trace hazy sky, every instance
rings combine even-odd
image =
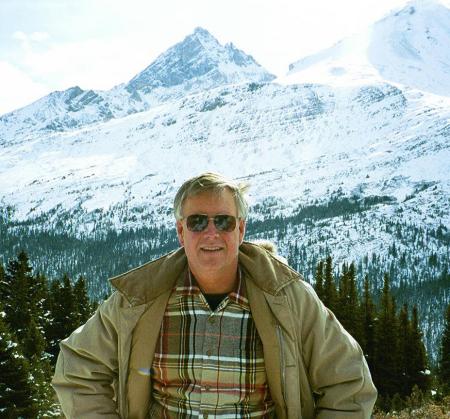
[[[76,85],[84,89],[108,89],[117,84],[127,81],[153,61],[158,55],[193,31],[196,26],[204,27],[222,43],[231,42],[252,56],[269,71],[277,75],[286,74],[289,64],[304,56],[330,46],[344,37],[363,29],[393,9],[406,4],[406,0],[243,0],[125,0],[0,0],[0,114],[25,105],[55,90],[63,90]],[[448,5],[450,0],[441,0]]]

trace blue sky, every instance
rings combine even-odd
[[[251,55],[268,70],[278,75],[286,74],[289,64],[304,56],[330,46],[344,37],[363,29],[393,9],[406,4],[406,0],[315,0],[311,1],[293,0],[189,0],[167,0],[161,1],[133,0],[0,0],[0,115],[25,105],[55,90],[63,90],[75,85],[85,89],[108,89],[117,84],[127,81],[153,61],[158,55],[193,31],[196,26],[206,27],[221,43],[230,42]],[[450,0],[440,1],[450,7]]]

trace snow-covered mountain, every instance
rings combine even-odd
[[[319,81],[334,84],[364,83],[382,81],[406,86],[441,96],[450,96],[450,9],[433,0],[415,0],[408,3],[406,7],[387,16],[374,24],[365,31],[340,41],[333,46],[312,56],[305,57],[290,65],[288,76],[282,81],[295,82],[315,82]]]
[[[181,85],[185,92],[190,92],[194,90],[204,90],[222,85],[249,82],[269,82],[275,78],[256,63],[252,57],[239,50],[232,44],[222,45],[206,30],[202,28],[196,28],[193,34],[186,37],[184,41],[174,46],[160,56],[149,66],[127,83],[125,87],[130,93],[147,94],[158,88],[167,88]]]
[[[327,197],[327,192],[341,188],[345,193],[355,195],[388,195],[401,202],[424,182],[436,183],[445,195],[450,177],[449,121],[450,117],[449,99],[428,96],[416,91],[403,91],[388,84],[346,88],[334,88],[318,85],[296,85],[282,86],[274,84],[245,85],[213,89],[160,105],[147,111],[99,124],[91,124],[79,129],[53,133],[39,132],[19,144],[12,140],[2,146],[0,183],[2,204],[16,207],[16,216],[22,219],[59,208],[69,211],[79,205],[88,212],[99,210],[105,211],[117,204],[126,201],[128,207],[144,207],[151,201],[153,210],[170,207],[176,187],[188,176],[204,170],[214,170],[251,181],[254,203],[271,196],[284,203],[281,207],[285,213],[293,212],[298,205]],[[445,199],[435,209],[446,213],[436,221],[450,225],[449,213]],[[423,221],[430,222],[434,209],[421,207]],[[79,228],[88,229],[89,225],[79,219]]]
[[[56,91],[21,109],[11,112],[0,117],[0,144],[10,137],[25,137],[27,133],[41,130],[47,132],[68,130],[81,127],[92,123],[106,121],[149,109],[154,106],[192,93],[230,84],[256,82],[268,82],[276,78],[262,68],[254,59],[231,44],[223,46],[205,29],[196,28],[194,32],[162,54],[149,66],[131,79],[128,83],[119,85],[108,91],[83,90],[77,86],[61,91]]]
[[[58,245],[71,246],[67,236],[81,241],[115,232],[172,225],[171,204],[176,190],[186,178],[209,169],[251,183],[250,196],[253,209],[249,232],[252,238],[267,237],[277,241],[281,251],[295,267],[310,274],[317,259],[331,252],[337,262],[356,260],[362,272],[374,258],[393,275],[393,285],[408,287],[414,300],[428,296],[419,285],[433,287],[432,304],[425,302],[428,346],[437,340],[442,321],[438,311],[450,298],[443,282],[433,281],[450,267],[450,69],[450,11],[436,2],[416,1],[376,22],[366,33],[344,40],[331,48],[293,63],[287,76],[276,80],[249,56],[230,45],[222,46],[205,30],[199,29],[163,54],[130,81],[107,92],[85,92],[78,88],[56,92],[22,109],[0,117],[0,231],[4,236],[5,256],[16,250],[16,232],[66,237]],[[131,247],[124,254],[163,247],[165,235],[150,243],[143,236],[130,239]],[[76,264],[82,257],[67,249],[74,270],[88,268]],[[49,251],[35,250],[43,266],[49,266]],[[53,264],[66,269],[58,253]],[[88,276],[101,276],[93,267]]]

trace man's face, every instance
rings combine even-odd
[[[191,215],[198,214],[205,214],[212,217],[219,214],[237,216],[237,210],[233,195],[227,188],[220,192],[205,192],[186,199],[182,209],[183,221],[177,221],[177,232],[180,243],[184,247],[191,270],[198,280],[216,277],[220,279],[236,274],[239,246],[242,242],[245,231],[245,220],[238,220],[235,228],[232,232],[219,231],[214,224],[213,220],[209,220],[208,225],[205,230],[197,232],[188,230],[186,223],[186,218]]]

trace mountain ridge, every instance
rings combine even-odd
[[[434,304],[423,303],[426,309],[425,321],[429,328],[428,347],[432,348],[441,330],[437,310],[449,300],[442,285],[437,286],[439,275],[448,272],[450,231],[450,98],[420,88],[414,81],[414,71],[402,83],[387,80],[370,67],[350,73],[354,63],[346,52],[359,45],[359,52],[367,50],[367,45],[354,38],[354,46],[342,41],[340,50],[327,50],[308,68],[315,71],[314,83],[307,82],[303,68],[285,82],[250,81],[215,85],[205,72],[208,88],[186,90],[184,84],[154,89],[148,94],[136,88],[133,99],[123,83],[106,94],[74,87],[30,106],[22,124],[13,114],[8,126],[2,116],[0,124],[0,235],[6,254],[12,255],[19,240],[17,234],[32,237],[53,237],[49,242],[64,243],[73,275],[90,272],[92,289],[100,295],[106,291],[93,259],[86,265],[77,265],[83,243],[100,243],[105,237],[120,249],[119,237],[131,237],[128,250],[119,252],[125,260],[113,261],[116,268],[127,265],[129,253],[138,252],[143,257],[158,257],[158,249],[168,250],[175,242],[167,231],[173,222],[171,207],[176,188],[187,178],[203,171],[219,171],[230,177],[250,182],[251,239],[268,238],[276,241],[281,252],[295,268],[309,275],[319,257],[332,253],[337,263],[351,260],[364,267],[371,260],[381,260],[379,270],[390,272],[395,286],[405,285],[413,292],[416,284],[433,291]],[[48,249],[37,259],[50,269],[64,269],[57,250]],[[41,122],[33,120],[37,105],[46,105]],[[447,35],[436,31],[437,45],[442,45]],[[404,16],[393,13],[386,19],[403,21]],[[221,48],[225,54],[234,54],[234,46]],[[69,106],[89,111],[67,111]],[[53,128],[41,129],[53,123]]]
[[[197,27],[192,34],[188,35],[183,41],[175,45],[156,58],[154,62],[130,80],[125,87],[129,92],[142,91],[149,93],[152,89],[160,87],[170,87],[177,86],[192,80],[208,76],[213,83],[203,87],[216,87],[220,85],[251,81],[260,82],[268,82],[276,78],[260,68],[253,58],[230,44],[223,46],[205,29]]]
[[[344,39],[332,46],[315,54],[305,57],[290,65],[287,76],[280,79],[284,82],[306,82],[322,80],[326,83],[335,84],[352,84],[365,83],[369,80],[380,81],[416,89],[433,94],[450,96],[450,51],[447,47],[450,43],[450,9],[433,0],[423,1],[413,0],[397,11],[395,11],[373,24],[365,31]]]
[[[61,131],[79,128],[89,124],[106,121],[146,110],[161,103],[203,90],[229,84],[269,82],[275,78],[258,64],[253,58],[230,44],[222,46],[206,29],[196,28],[194,32],[159,56],[147,67],[132,78],[129,82],[120,84],[109,90],[84,90],[77,86],[61,91],[55,91],[27,106],[0,116],[0,139],[26,131]]]

